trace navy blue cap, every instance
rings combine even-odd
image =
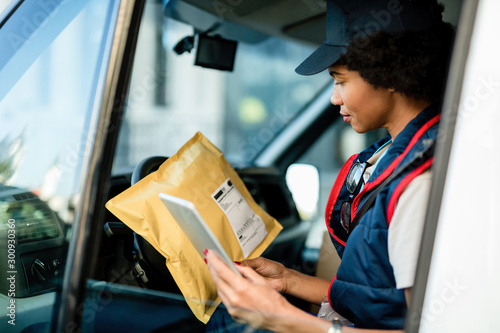
[[[336,62],[346,51],[346,47],[353,39],[373,34],[378,31],[386,31],[390,33],[395,33],[405,31],[416,31],[425,30],[442,21],[441,12],[435,0],[327,0],[326,41],[294,70],[301,75],[311,75],[321,72]]]

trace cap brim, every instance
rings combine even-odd
[[[295,70],[296,73],[302,75],[312,75],[321,72],[327,68],[335,63],[345,51],[346,48],[343,46],[336,46],[328,45],[324,43],[316,49],[313,53],[298,66]]]

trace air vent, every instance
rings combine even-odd
[[[30,199],[33,199],[37,197],[31,192],[26,192],[24,193],[13,195],[13,198],[17,201],[22,201]]]
[[[20,214],[16,218],[16,234],[18,243],[22,244],[48,239],[56,238],[59,234],[55,218],[50,209],[41,202],[37,201],[28,201],[24,206]],[[25,205],[29,202],[31,205]]]

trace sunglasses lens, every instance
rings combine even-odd
[[[362,177],[365,165],[364,163],[356,163],[351,170],[348,176],[346,184],[347,185],[347,189],[350,193],[354,193]]]
[[[350,222],[351,222],[351,205],[349,201],[347,201],[342,204],[341,209],[340,222],[343,228],[347,231],[348,231]]]

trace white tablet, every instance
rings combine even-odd
[[[214,251],[229,267],[239,275],[242,275],[240,273],[229,256],[197,210],[194,204],[187,200],[160,192],[159,196],[165,206],[189,239],[201,257],[205,258],[203,251],[207,249]]]

